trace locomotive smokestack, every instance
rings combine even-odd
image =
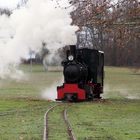
[[[70,45],[70,54],[74,56],[75,59],[76,56],[76,45]]]

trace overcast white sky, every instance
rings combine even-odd
[[[0,7],[8,8],[12,8],[16,7],[16,6],[20,0],[0,0]],[[112,0],[112,2],[117,2],[119,0]]]
[[[0,0],[0,7],[8,8],[12,8],[16,7],[17,3],[21,0]]]

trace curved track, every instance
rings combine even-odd
[[[70,140],[76,140],[76,139],[73,132],[69,121],[67,117],[67,111],[66,108],[63,112],[63,114],[64,120],[67,126],[68,136],[69,134]]]
[[[44,116],[44,131],[43,140],[49,140],[49,130],[48,119],[49,113],[57,107],[61,105],[62,105],[64,104],[60,104],[53,106],[48,109]],[[67,129],[66,132],[68,135],[70,140],[76,140],[76,139],[73,132],[69,121],[67,117],[67,110],[66,107],[63,111],[63,113],[62,117],[65,123]]]

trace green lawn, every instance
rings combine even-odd
[[[137,100],[130,100],[126,99],[112,100],[109,99],[104,102],[88,103],[82,103],[77,106],[78,105],[73,105],[69,110],[69,117],[72,123],[72,126],[78,140],[139,140],[140,138],[140,102]]]
[[[140,73],[135,74],[129,69],[125,68],[105,67],[105,92],[103,96],[106,100],[101,102],[94,102],[76,103],[69,107],[68,112],[68,116],[78,140],[140,140]],[[45,72],[41,65],[34,65],[31,73],[29,65],[22,65],[21,67],[24,71],[26,75],[26,79],[20,81],[10,80],[11,79],[4,80],[0,80],[0,140],[41,140],[43,136],[43,120],[44,114],[47,108],[57,103],[54,102],[49,102],[44,100],[40,98],[42,93],[45,89],[50,87],[56,80],[59,81],[62,77],[62,72]],[[52,129],[50,133],[50,140],[58,139],[65,140],[67,136],[63,134],[65,126],[60,118],[62,107],[61,108],[57,108],[57,110],[51,113],[50,123],[53,123],[54,125],[50,124]],[[61,127],[54,127],[56,123]],[[53,131],[57,131],[54,134]]]
[[[105,92],[104,97],[111,98],[121,98],[136,99],[140,99],[140,73],[133,73],[132,69],[124,68],[107,67],[105,69],[105,89],[104,87]]]

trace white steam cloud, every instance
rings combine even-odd
[[[42,92],[41,97],[42,98],[46,100],[56,101],[54,100],[57,99],[57,91],[56,87],[61,84],[63,83],[63,79],[62,79],[60,80],[59,80],[55,82],[48,88]]]
[[[22,74],[21,72],[17,71],[17,67],[20,63],[21,58],[27,56],[29,50],[39,51],[40,50],[42,46],[42,42],[46,42],[46,47],[52,52],[59,48],[64,46],[68,44],[75,44],[76,42],[76,38],[75,31],[78,29],[77,26],[72,26],[71,24],[72,20],[70,14],[72,10],[72,8],[65,9],[64,7],[68,7],[69,5],[68,0],[63,0],[59,3],[59,7],[56,1],[50,0],[29,0],[26,6],[14,11],[12,15],[9,17],[4,16],[0,16],[0,71],[0,78],[4,78],[14,73],[17,74]],[[5,40],[1,39],[4,34],[5,36]]]
[[[104,93],[102,97],[105,98],[120,98],[135,99],[140,99],[140,94],[136,91],[135,93],[134,90],[130,88],[125,86],[125,85],[116,86],[114,87],[110,87],[110,85],[109,84],[105,84],[104,91]]]

